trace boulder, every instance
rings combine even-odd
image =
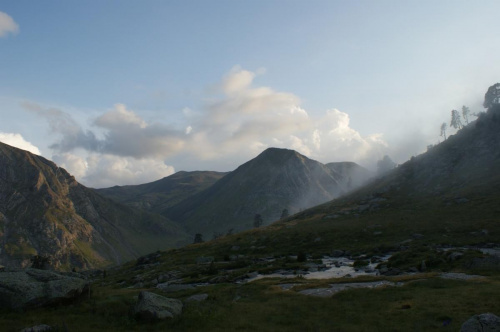
[[[188,284],[172,284],[167,282],[167,283],[156,284],[158,285],[155,287],[163,291],[164,292],[175,292],[183,290],[192,289],[196,288],[195,287],[194,285]]]
[[[491,313],[486,313],[484,314],[476,315],[467,320],[462,326],[460,332],[487,332],[500,331],[500,317],[497,316]]]
[[[149,321],[171,319],[180,316],[182,313],[183,304],[180,300],[168,298],[157,294],[145,291],[141,291],[139,295],[138,300],[133,310],[135,316],[140,319]]]
[[[46,305],[69,302],[79,297],[83,294],[87,294],[89,290],[89,284],[86,280],[51,271],[32,269],[24,270],[10,270],[0,272],[0,308],[21,309]]]
[[[200,302],[204,301],[208,298],[208,294],[204,293],[202,294],[196,294],[191,296],[184,301],[188,302]]]

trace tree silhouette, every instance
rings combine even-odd
[[[283,209],[280,219],[283,219],[288,217],[289,215],[289,213],[287,209]]]
[[[447,136],[446,138],[447,123],[443,122],[445,123],[442,123],[441,128],[440,126],[441,132],[440,136],[444,137],[444,140],[446,140]]]
[[[202,234],[198,233],[194,235],[196,236],[195,237],[193,242],[194,244],[199,243],[200,243],[204,242],[202,236]]]
[[[391,158],[387,155],[385,155],[382,159],[377,162],[378,172],[379,175],[381,175],[395,168],[396,164],[397,163],[393,162]]]
[[[485,95],[483,106],[488,109],[495,105],[496,105],[500,104],[500,83],[493,84],[495,85],[490,86]]]
[[[470,109],[464,105],[463,107],[462,105],[462,116],[468,126],[469,123],[469,121],[468,117],[470,114]]]
[[[262,226],[263,222],[262,216],[260,214],[256,214],[254,218],[254,227],[256,228],[260,228],[258,227]]]
[[[456,129],[460,129],[464,126],[462,124],[460,115],[458,111],[456,110],[452,110],[451,113],[451,119],[450,126],[455,128]]]

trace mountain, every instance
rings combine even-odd
[[[325,165],[333,171],[343,176],[346,181],[345,185],[351,190],[359,187],[367,183],[371,179],[376,175],[367,169],[353,162],[332,162]]]
[[[138,185],[116,186],[110,188],[98,189],[96,191],[101,194],[114,200],[137,208],[159,213],[187,198],[207,188],[227,174],[223,172],[203,171],[199,171],[189,172],[181,171],[172,175],[150,183]]]
[[[47,159],[13,147],[0,142],[0,265],[11,266],[27,266],[34,255],[48,256],[53,267],[64,270],[74,267],[81,268],[97,267],[111,263],[119,263],[156,250],[179,246],[188,242],[188,236],[178,225],[161,216],[134,209],[111,200],[80,184],[66,171]]]
[[[316,161],[310,159],[292,150],[273,148],[269,148],[256,157],[225,176],[207,189],[185,200],[165,211],[165,215],[171,219],[177,221],[186,227],[188,231],[210,236],[214,233],[225,233],[230,230],[238,231],[251,228],[256,214],[261,214],[265,225],[279,219],[283,210],[286,209],[291,213],[331,200],[347,190],[348,179],[332,167],[328,167]]]

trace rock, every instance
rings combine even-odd
[[[247,278],[256,278],[258,276],[258,272],[254,271],[255,272],[250,272],[246,274]]]
[[[232,246],[230,250],[233,251],[235,251],[240,250],[240,246],[235,246],[237,245],[233,246]]]
[[[420,267],[420,271],[423,272],[425,272],[427,269],[426,265],[425,260],[422,260]]]
[[[24,328],[26,329],[21,330],[21,332],[42,332],[51,331],[54,329],[50,326],[45,324],[41,324],[41,325],[34,326],[29,328]]]
[[[464,254],[460,252],[453,252],[449,254],[448,258],[450,261],[454,261],[463,256]]]
[[[31,269],[26,270],[8,271],[0,272],[0,308],[21,309],[31,307],[35,307],[71,301],[79,297],[83,294],[87,294],[89,287],[88,281],[78,278],[66,276],[62,274],[51,271]]]
[[[333,258],[334,257],[342,257],[344,255],[344,251],[342,250],[333,250],[331,254]]]
[[[461,204],[469,202],[469,199],[465,198],[456,198],[455,201],[457,204]]]
[[[135,316],[140,319],[148,321],[171,319],[180,316],[182,313],[183,304],[180,300],[168,298],[157,294],[145,291],[141,291],[139,295],[138,300],[133,310]]]
[[[156,288],[168,293],[171,292],[175,292],[183,290],[192,289],[196,288],[195,287],[194,285],[188,284],[171,284],[167,282],[168,283],[162,283],[157,285]]]
[[[215,277],[210,279],[208,282],[212,284],[220,283],[224,283],[229,282],[229,276],[225,275],[221,275],[219,276],[215,276]]]
[[[476,315],[467,320],[462,326],[460,332],[487,332],[500,331],[500,317],[497,316],[491,313],[483,313],[485,314]]]
[[[383,274],[380,270],[380,274],[382,274],[386,276],[393,276],[401,274],[403,272],[398,268],[391,268],[389,269],[384,273]]]
[[[204,293],[205,294],[196,294],[191,296],[184,301],[188,302],[200,302],[204,301],[208,298],[208,294]]]
[[[208,264],[214,261],[214,257],[209,256],[207,257],[201,256],[203,257],[199,257],[196,259],[196,263],[199,264]]]
[[[482,270],[500,270],[500,257],[496,256],[485,256],[487,257],[479,258],[473,258],[468,267],[471,269]]]
[[[385,265],[381,265],[378,270],[379,270],[379,273],[383,275],[389,271],[388,267]]]
[[[419,239],[424,237],[424,236],[423,234],[415,233],[411,235],[413,239]]]

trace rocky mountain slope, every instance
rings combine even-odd
[[[191,232],[211,236],[213,232],[218,233],[225,233],[229,230],[239,231],[253,227],[254,216],[259,213],[262,217],[265,225],[279,219],[283,210],[286,209],[291,213],[331,200],[348,190],[348,181],[347,172],[337,172],[334,167],[329,167],[306,157],[293,150],[271,148],[266,150],[256,157],[225,176],[207,189],[187,199],[165,211],[166,216],[182,224]]]
[[[118,202],[126,204],[130,206],[154,212],[162,213],[168,208],[193,195],[207,188],[227,174],[223,172],[205,171],[197,171],[189,172],[181,171],[172,175],[153,182],[139,185],[115,186],[110,188],[96,189],[97,192]]]
[[[40,156],[0,143],[0,265],[11,266],[27,266],[34,255],[42,255],[48,257],[52,266],[59,269],[82,268],[90,268],[112,263],[119,263],[149,252],[185,244],[188,240],[188,236],[179,226],[163,217],[138,210],[116,203],[81,185],[62,168]]]
[[[375,173],[353,162],[332,162],[325,165],[333,171],[343,176],[346,182],[344,184],[348,190],[352,190],[357,188],[367,183],[367,182],[375,177]]]

